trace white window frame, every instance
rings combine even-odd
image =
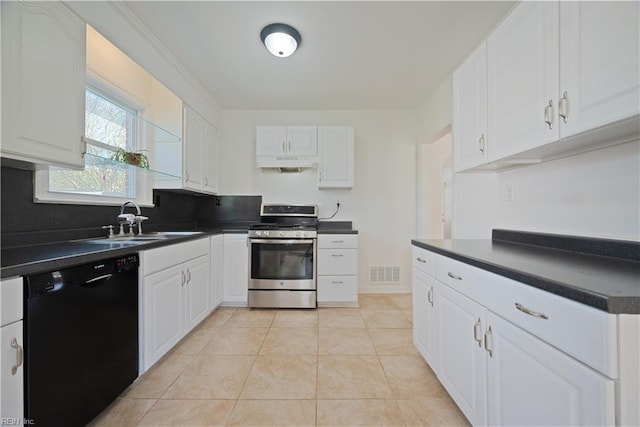
[[[153,179],[152,172],[147,172],[134,166],[122,166],[132,168],[135,174],[133,181],[135,182],[135,198],[59,192],[49,191],[49,166],[38,166],[34,175],[34,203],[41,203],[117,206],[122,205],[125,201],[133,199],[141,207],[153,207]],[[139,116],[143,116],[145,108],[144,104],[130,96],[117,86],[98,75],[87,70],[87,89],[94,91],[99,95],[103,95],[126,107],[137,111]],[[139,150],[146,149],[145,140],[139,136]],[[138,127],[137,132],[141,132]]]

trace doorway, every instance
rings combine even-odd
[[[452,138],[450,126],[438,134],[434,141],[421,144],[421,172],[420,177],[422,190],[420,195],[422,212],[420,220],[421,237],[432,239],[451,239],[453,202],[453,178],[452,155]]]

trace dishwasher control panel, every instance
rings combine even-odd
[[[137,268],[139,265],[139,259],[137,254],[132,254],[130,255],[116,259],[116,267],[118,271],[122,271],[127,270],[133,268]]]

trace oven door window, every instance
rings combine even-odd
[[[253,241],[251,245],[251,279],[268,280],[308,280],[313,279],[313,243],[261,243]]]

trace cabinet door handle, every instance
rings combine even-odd
[[[462,277],[457,275],[450,272],[447,273],[448,277],[449,277],[456,280],[462,280]]]
[[[484,134],[482,134],[478,141],[479,147],[479,151],[484,154],[485,150],[485,139]]]
[[[16,376],[18,368],[23,364],[23,350],[22,346],[18,345],[17,340],[16,338],[12,338],[11,343],[12,344],[10,344],[12,348],[16,349],[16,363],[11,369],[11,374]]]
[[[433,296],[433,287],[430,287],[430,288],[427,295],[427,299],[431,306],[433,307],[434,303]]]
[[[426,260],[421,258],[422,257],[417,257],[416,259],[417,261],[422,263],[426,263]]]
[[[206,176],[204,177],[205,185],[208,186],[208,177]]]
[[[186,182],[189,182],[190,180],[189,172],[187,169],[186,174]]]
[[[548,125],[549,129],[552,129],[553,121],[553,104],[552,100],[549,100],[549,104],[545,107],[544,112],[544,120],[547,125]]]
[[[550,318],[545,314],[531,310],[516,302],[515,305],[518,310],[530,316],[542,319],[547,320]]]
[[[474,328],[473,332],[474,336],[474,340],[478,342],[479,347],[482,348],[482,340],[483,340],[481,324],[481,320],[478,318],[477,322],[474,324]]]
[[[487,352],[488,352],[490,357],[493,357],[493,353],[494,349],[493,344],[492,330],[490,325],[484,335],[484,347]]]
[[[187,283],[190,283],[191,281],[191,273],[190,269],[187,269]]]
[[[181,286],[183,287],[185,284],[186,279],[186,275],[185,275],[184,271],[181,271]]]
[[[342,257],[345,255],[341,254],[333,254],[330,256],[335,257]]]
[[[333,281],[330,283],[335,284],[342,284],[345,282],[341,281]]]
[[[292,149],[292,145],[291,141],[289,141],[288,146],[288,150],[290,153]]]
[[[282,151],[284,154],[285,150],[285,142],[283,139],[282,144]]]
[[[559,111],[558,115],[562,118],[564,123],[567,123],[568,113],[568,95],[566,91],[565,91],[559,101],[559,105],[558,107]]]

